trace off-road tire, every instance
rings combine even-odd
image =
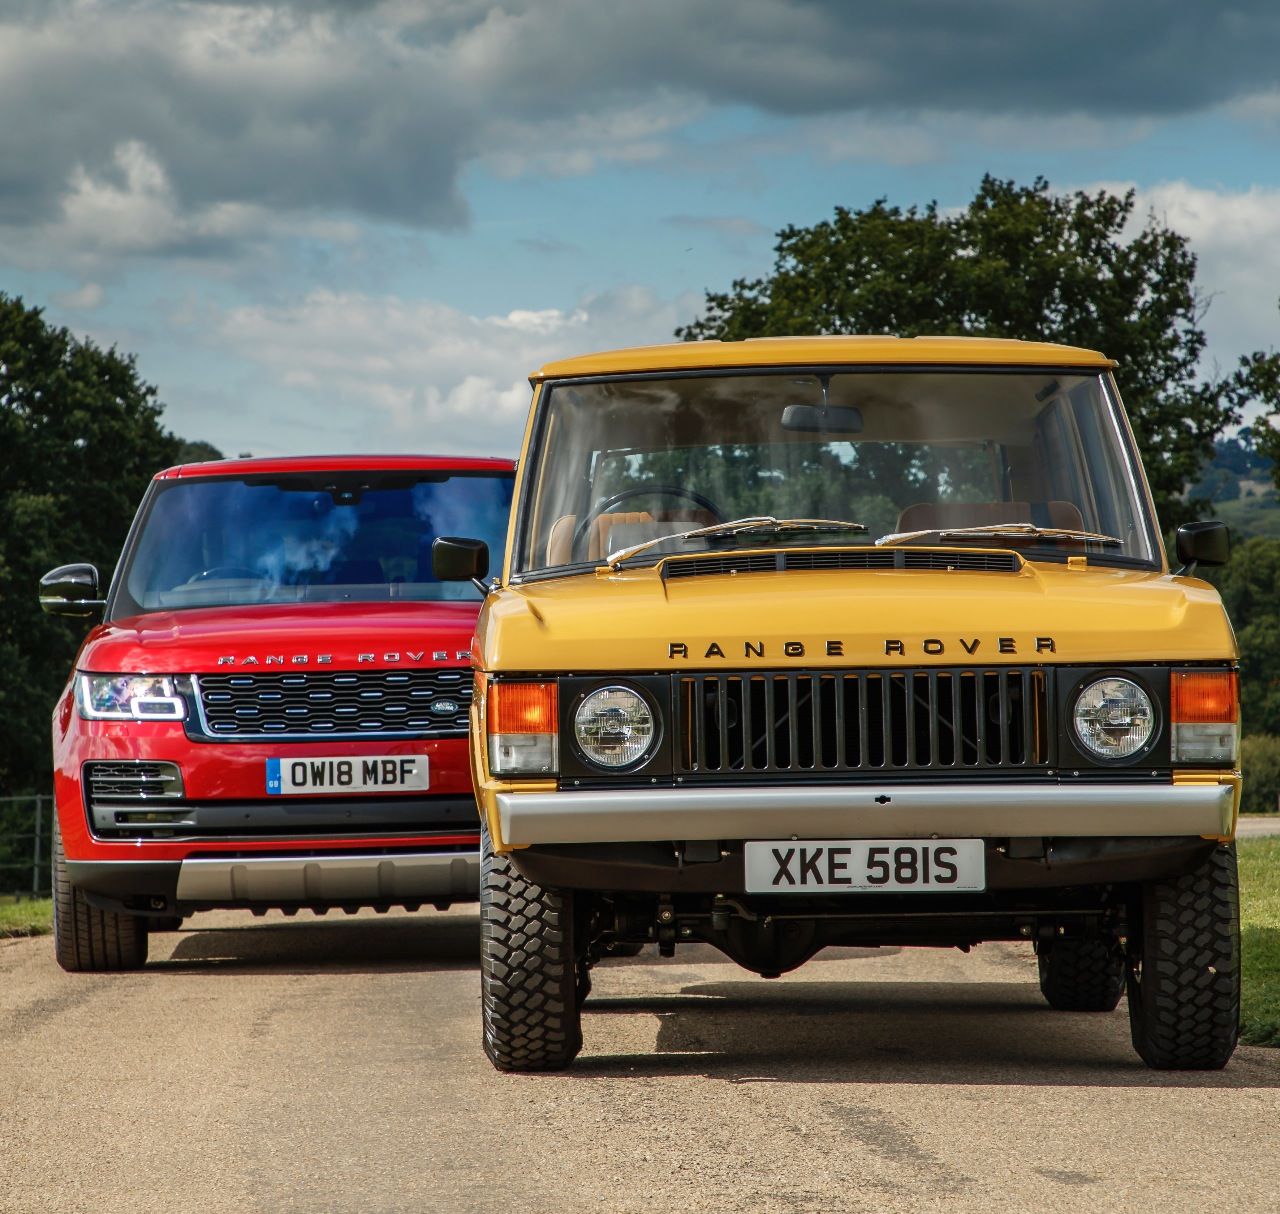
[[[1042,994],[1051,1007],[1057,1010],[1080,1012],[1111,1012],[1116,1008],[1125,989],[1126,961],[1123,951],[1113,942],[1102,939],[1054,940],[1041,947],[1038,956],[1039,983]]]
[[[1148,883],[1143,887],[1139,929],[1131,943],[1128,993],[1131,1033],[1135,1049],[1151,1068],[1170,1070],[1210,1070],[1223,1068],[1235,1049],[1239,1031],[1240,991],[1240,956],[1237,865],[1234,844],[1219,846],[1197,870],[1175,879]]]
[[[52,861],[53,929],[55,957],[60,967],[69,972],[106,972],[136,970],[145,966],[148,948],[148,932],[144,918],[97,909],[90,905],[82,892],[73,886],[69,880],[60,831],[55,816]]]
[[[483,1050],[497,1069],[510,1072],[558,1071],[569,1065],[581,1049],[581,1024],[577,957],[575,953],[573,894],[536,885],[522,877],[505,855],[495,855],[482,818],[482,850],[480,899]]]

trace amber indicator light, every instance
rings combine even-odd
[[[557,684],[553,682],[537,683],[497,682],[490,685],[488,703],[488,729],[491,734],[549,734],[558,732],[558,707]]]
[[[1179,724],[1202,723],[1230,723],[1238,720],[1238,674],[1232,672],[1173,672],[1171,685],[1172,701],[1172,722]]]

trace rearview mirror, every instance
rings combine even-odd
[[[99,575],[95,566],[84,562],[57,567],[43,576],[39,584],[39,601],[43,612],[53,615],[86,617],[98,613],[105,605],[105,601],[99,598]]]
[[[489,562],[488,544],[482,540],[456,537],[438,537],[432,543],[432,567],[435,577],[441,581],[480,581],[488,574]]]
[[[863,416],[858,408],[850,406],[796,404],[784,406],[781,423],[782,429],[810,433],[853,434],[862,432],[863,426]]]
[[[1187,574],[1193,571],[1196,565],[1220,566],[1226,564],[1230,555],[1230,542],[1229,529],[1225,523],[1216,520],[1182,524],[1176,532],[1176,554],[1183,567],[1177,572]]]

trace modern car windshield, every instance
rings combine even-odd
[[[436,581],[431,568],[431,545],[440,534],[484,538],[496,554],[504,547],[513,483],[512,475],[416,472],[351,474],[342,473],[162,481],[150,501],[120,580],[114,616],[163,609],[316,601],[355,601],[480,599],[471,583]]]
[[[543,395],[531,493],[524,513],[514,572],[524,574],[597,564],[622,551],[657,539],[622,564],[652,563],[666,556],[723,548],[871,544],[910,532],[919,544],[1014,548],[1028,559],[1061,560],[1076,554],[1098,562],[1155,564],[1152,526],[1139,467],[1113,391],[1105,375],[1074,372],[911,370],[692,374],[551,385]],[[866,529],[722,529],[713,534],[683,535],[719,523],[764,516],[781,521],[822,519],[862,523]]]

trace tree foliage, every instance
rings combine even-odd
[[[37,605],[37,579],[51,567],[72,561],[94,562],[105,580],[109,577],[144,487],[156,470],[175,461],[180,442],[161,426],[156,390],[139,378],[133,358],[100,348],[48,323],[40,311],[0,292],[0,671],[0,717],[7,725],[0,737],[0,795],[47,789],[49,766],[49,712],[64,683],[85,628],[82,622],[44,616]]]
[[[1116,373],[1166,526],[1185,520],[1190,511],[1182,496],[1212,451],[1212,442],[1252,398],[1280,408],[1280,357],[1256,353],[1225,377],[1205,377],[1199,364],[1206,342],[1200,323],[1205,307],[1195,285],[1196,259],[1186,239],[1151,216],[1134,230],[1134,191],[1055,194],[1043,178],[1026,187],[987,176],[965,210],[946,214],[935,205],[901,208],[881,199],[861,211],[837,207],[833,217],[809,227],[788,226],[778,233],[773,271],[765,278],[735,280],[728,292],[707,292],[704,315],[676,332],[684,340],[745,338],[794,334],[890,333],[902,336],[964,334],[1052,341],[1098,349],[1119,361]],[[1274,457],[1270,436],[1258,442],[1263,455]]]

